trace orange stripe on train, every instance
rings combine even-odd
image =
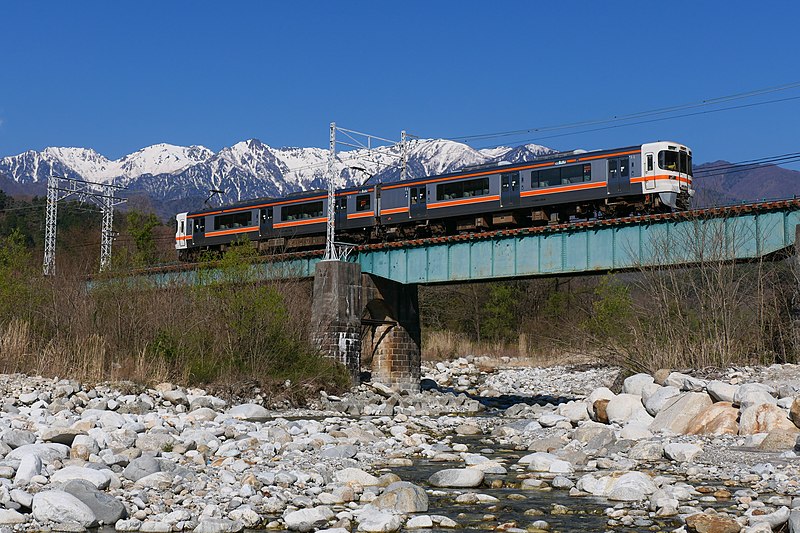
[[[449,201],[433,203],[434,204],[428,204],[428,208],[441,208],[462,205],[474,203],[480,203],[492,201],[500,201],[500,195],[491,195],[482,197],[470,198],[458,200]]]
[[[325,223],[328,219],[325,217],[319,217],[321,218],[308,219],[299,221],[285,222],[277,223],[273,224],[273,228],[280,228],[296,226],[307,225],[319,223]]]
[[[520,192],[520,196],[525,197],[542,195],[588,189],[607,187],[607,182],[600,182],[552,187]]]

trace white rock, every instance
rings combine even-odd
[[[696,445],[688,443],[669,443],[664,446],[664,455],[669,459],[681,462],[690,462],[699,454],[703,451],[702,448]]]
[[[569,421],[567,417],[552,413],[548,413],[543,415],[538,419],[539,423],[544,427],[552,427],[560,422],[565,421]]]
[[[28,518],[15,510],[9,509],[0,509],[0,525],[9,525],[22,524],[27,522]]]
[[[291,530],[295,530],[303,532],[315,529],[325,525],[335,516],[331,509],[325,506],[317,506],[319,507],[308,508],[290,512],[286,514],[283,518],[287,528]]]
[[[433,528],[433,522],[430,516],[426,515],[419,515],[411,517],[405,524],[405,529],[412,529]]]
[[[74,466],[68,466],[54,472],[51,476],[51,482],[64,483],[74,480],[83,480],[87,481],[99,489],[102,490],[108,487],[110,482],[110,477],[102,471],[93,469]]]
[[[655,417],[669,399],[679,395],[680,391],[677,387],[669,386],[661,387],[647,398],[644,403],[646,409],[649,414]]]
[[[91,509],[77,498],[65,492],[57,490],[39,492],[33,496],[32,512],[35,519],[40,522],[53,522],[57,523],[70,522],[80,523],[84,528],[96,525],[96,518]]]
[[[739,406],[741,410],[755,405],[759,405],[764,403],[777,404],[777,399],[770,392],[768,387],[759,383],[748,383],[740,386],[735,393],[733,403]]]
[[[619,433],[619,438],[629,440],[639,440],[651,438],[653,435],[648,428],[649,424],[647,423],[643,423],[636,421],[638,422],[632,422],[624,426]]]
[[[269,413],[263,406],[255,404],[242,404],[232,407],[228,412],[228,414],[233,417],[238,419],[255,422],[264,422],[270,418]]]
[[[667,401],[658,413],[650,427],[651,432],[664,432],[674,434],[684,434],[689,424],[694,417],[712,404],[712,399],[705,393],[693,392],[685,392]]]
[[[587,408],[587,404],[583,401],[572,401],[565,404],[560,405],[557,410],[558,414],[567,418],[570,422],[574,424],[581,421],[589,419],[589,414]]]
[[[608,419],[612,423],[624,424],[633,418],[637,418],[643,415],[648,416],[642,403],[641,397],[637,395],[627,394],[620,394],[611,399],[606,407],[606,411]]]
[[[748,520],[750,525],[754,525],[761,522],[766,522],[773,529],[778,529],[789,520],[790,514],[789,507],[783,506],[772,513],[760,515],[749,514]]]
[[[733,402],[739,387],[725,382],[714,380],[716,381],[710,381],[707,385],[707,392],[715,402]]]
[[[22,457],[14,479],[14,483],[19,486],[27,485],[33,477],[41,474],[42,470],[42,462],[38,455],[31,453]]]
[[[642,396],[644,387],[650,384],[654,383],[654,377],[646,373],[640,373],[628,377],[623,381],[622,394],[629,394]]]
[[[376,486],[380,484],[378,478],[358,468],[345,468],[334,473],[334,476],[339,483],[357,484],[364,486]]]
[[[600,399],[607,399],[609,400],[615,396],[615,395],[611,390],[606,387],[600,387],[592,391],[585,401],[591,407],[594,403],[594,402]]]
[[[402,521],[400,517],[392,512],[378,509],[369,505],[362,510],[357,519],[359,523],[357,531],[361,531],[369,533],[389,533],[399,531],[402,525]]]
[[[478,469],[470,468],[464,469],[447,469],[436,472],[429,478],[428,482],[435,487],[470,488],[479,486],[483,481],[484,477],[484,473]]]

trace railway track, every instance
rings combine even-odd
[[[545,233],[556,233],[590,229],[596,227],[621,226],[632,224],[644,224],[651,222],[675,221],[708,218],[723,218],[728,216],[788,209],[800,209],[800,199],[793,199],[776,200],[698,209],[668,213],[571,222],[533,227],[505,229],[437,237],[429,237],[398,241],[359,245],[354,245],[352,250],[355,254],[361,251],[374,251],[384,249],[409,248],[452,242],[476,241],[496,238]],[[214,262],[208,263],[187,263],[177,261],[131,272],[136,275],[193,270],[203,267],[213,266]],[[324,251],[319,249],[287,253],[270,254],[259,258],[257,262],[284,261],[322,256]]]

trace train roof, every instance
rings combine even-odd
[[[566,152],[558,152],[544,155],[525,162],[512,163],[502,162],[480,167],[474,166],[460,169],[454,172],[380,184],[384,188],[394,188],[453,178],[463,175],[487,175],[498,172],[512,172],[518,170],[560,161],[577,162],[601,158],[605,155],[621,152],[628,152],[641,149],[642,144],[631,146],[589,151],[574,150]],[[328,191],[324,189],[297,192],[281,197],[266,197],[258,198],[218,207],[189,212],[188,216],[196,216],[202,214],[217,214],[232,211],[237,211],[250,206],[254,208],[286,203],[293,203],[307,199],[323,199]],[[375,184],[370,184],[336,190],[336,196],[353,194],[361,191],[368,192],[374,189]]]

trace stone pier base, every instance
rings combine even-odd
[[[322,261],[317,264],[315,269],[311,336],[314,343],[324,355],[333,358],[347,367],[355,385],[359,384],[359,375],[362,368],[371,372],[373,382],[379,382],[398,391],[418,391],[420,386],[420,331],[417,290],[417,285],[405,285],[370,274],[362,274],[358,264],[333,261]]]

